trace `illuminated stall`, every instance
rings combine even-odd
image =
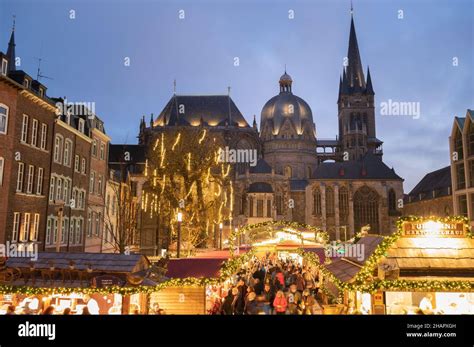
[[[421,218],[412,216],[398,219],[398,232],[385,238],[377,235],[368,235],[361,238],[355,245],[364,249],[363,258],[341,257],[324,266],[324,292],[345,308],[344,313],[377,314],[474,314],[474,240],[464,217],[435,218]]]

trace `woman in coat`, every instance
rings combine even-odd
[[[288,304],[284,294],[283,291],[279,290],[277,293],[273,303],[274,308],[277,315],[284,315],[286,312],[287,306]]]

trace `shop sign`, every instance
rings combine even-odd
[[[403,222],[402,229],[402,237],[408,237],[412,238],[417,237],[445,238],[465,238],[467,235],[467,228],[465,224],[461,222],[444,223],[435,221],[427,221],[425,222]]]
[[[92,279],[92,285],[95,287],[99,288],[111,286],[122,286],[124,283],[124,281],[118,277],[110,275],[104,275],[100,276],[97,276]]]

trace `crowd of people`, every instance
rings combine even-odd
[[[225,293],[222,298],[217,298],[214,302],[209,314],[236,315],[254,315],[258,314],[273,315],[280,315],[289,314],[293,315],[304,314],[314,314],[319,306],[316,300],[316,296],[319,288],[317,271],[308,267],[303,266],[291,258],[282,259],[273,254],[267,254],[261,258],[255,257],[243,268],[236,275],[236,284]]]

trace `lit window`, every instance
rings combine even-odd
[[[95,173],[93,172],[91,172],[90,178],[89,193],[93,193],[94,191],[95,177]]]
[[[30,194],[33,192],[34,171],[34,167],[33,165],[29,165],[28,168],[27,185],[27,193]]]
[[[23,188],[24,167],[24,163],[20,163],[22,162],[18,163],[18,169],[17,182],[16,191],[18,192],[22,192]]]
[[[34,216],[33,222],[33,226],[32,230],[30,234],[30,241],[37,241],[39,232],[39,228],[40,214],[35,213]]]
[[[28,119],[29,119],[28,115],[23,115],[22,125],[21,132],[21,142],[25,143],[27,142],[28,128]]]
[[[30,213],[24,213],[24,218],[21,230],[20,237],[20,241],[28,241],[29,237],[30,229]]]
[[[104,143],[101,142],[100,147],[100,159],[103,160],[104,160],[105,156],[105,147]]]
[[[92,148],[92,154],[95,158],[97,155],[97,142],[94,138]]]
[[[79,119],[78,128],[78,130],[82,133],[84,133],[85,123],[83,119]]]
[[[1,72],[2,75],[6,76],[7,72],[8,62],[6,59],[2,59]]]
[[[6,105],[2,104],[0,104],[0,134],[7,134],[8,119],[8,115],[9,109]]]

